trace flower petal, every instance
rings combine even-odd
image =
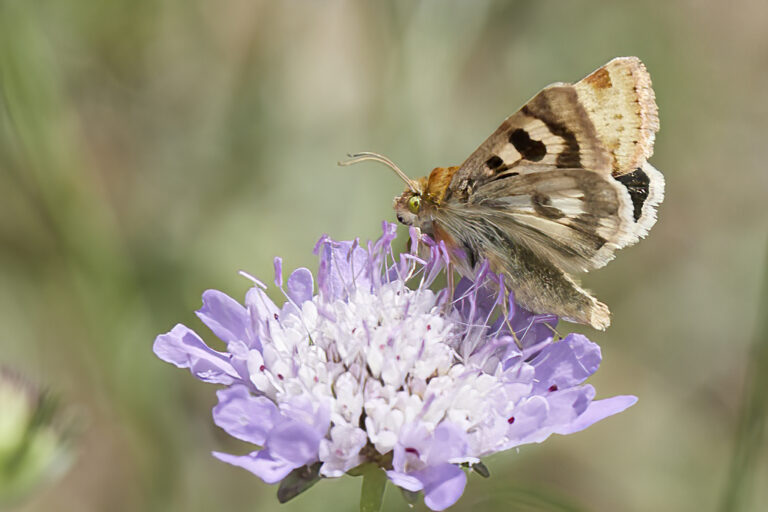
[[[268,339],[268,323],[274,319],[276,314],[279,314],[279,309],[261,288],[254,286],[247,292],[245,302],[250,317],[252,322],[256,338],[250,348],[261,350],[261,339]]]
[[[468,445],[466,437],[466,432],[450,422],[443,421],[438,426],[433,433],[426,464],[433,465],[439,462],[446,462],[455,459],[461,459],[467,455]]]
[[[316,248],[320,255],[320,261],[318,271],[318,286],[325,301],[332,301],[343,298],[353,289],[369,290],[371,286],[371,266],[367,251],[358,245],[356,241],[336,242],[323,237]]]
[[[195,313],[216,336],[226,342],[238,340],[245,341],[249,339],[248,331],[249,319],[246,308],[229,296],[217,290],[206,290],[202,296],[204,306]]]
[[[464,491],[467,479],[463,470],[454,464],[445,463],[436,466],[432,466],[427,469],[420,471],[418,477],[424,484],[424,499],[426,506],[433,510],[440,511],[454,504],[460,498]]]
[[[240,456],[218,452],[212,452],[213,456],[222,461],[245,469],[251,472],[263,480],[266,484],[273,484],[279,482],[284,478],[296,467],[285,461],[273,457],[267,449],[254,452],[247,455]]]
[[[637,397],[628,395],[622,395],[591,402],[584,413],[579,416],[575,421],[555,429],[554,432],[562,435],[578,432],[607,417],[622,412],[637,402]]]
[[[553,427],[567,424],[575,420],[579,416],[584,413],[595,394],[594,388],[589,385],[566,389],[550,393],[546,398],[548,403],[549,408],[546,423],[547,427]]]
[[[319,473],[328,477],[340,477],[349,470],[363,462],[360,451],[366,444],[368,439],[364,430],[350,425],[335,425],[330,432],[331,439],[322,439],[319,450],[319,458],[323,463]]]
[[[536,395],[526,399],[514,409],[513,415],[507,420],[510,425],[507,434],[509,441],[503,448],[506,449],[522,444],[538,441],[536,434],[540,432],[546,422],[549,411],[549,405],[545,398]]]
[[[282,258],[278,257],[275,257],[273,262],[274,266],[274,280],[275,284],[278,288],[282,288],[283,284],[282,273]]]
[[[269,433],[280,420],[280,414],[275,404],[269,399],[265,397],[256,397],[250,394],[246,386],[242,385],[235,385],[229,388],[217,391],[219,402],[213,409],[213,416],[215,424],[234,437],[263,447]]]
[[[538,394],[544,394],[554,386],[556,390],[579,385],[598,369],[601,359],[601,354],[599,346],[580,334],[570,334],[561,341],[547,345],[530,363],[536,368],[536,382],[533,393]]]
[[[314,287],[312,272],[305,268],[298,268],[290,275],[287,281],[287,292],[289,297],[300,307],[304,302],[312,299]]]
[[[162,360],[181,368],[189,368],[193,375],[204,382],[229,385],[239,380],[239,376],[229,361],[229,354],[218,352],[208,347],[198,335],[182,324],[177,324],[170,332],[157,336],[153,346],[154,353]]]
[[[299,467],[317,459],[321,437],[313,427],[302,422],[288,420],[279,424],[270,432],[265,444],[274,457],[288,462],[295,467]]]
[[[423,489],[423,484],[419,479],[414,476],[393,470],[386,471],[388,477],[395,485],[412,492],[416,492]]]

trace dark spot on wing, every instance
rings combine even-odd
[[[527,160],[537,162],[543,159],[546,155],[546,146],[540,141],[531,139],[527,131],[518,128],[509,135],[509,142],[513,144],[516,150]]]
[[[550,197],[540,193],[534,193],[531,197],[531,199],[535,212],[542,216],[549,219],[559,219],[565,216],[563,212],[557,208],[551,205],[551,201]]]
[[[636,223],[642,214],[642,208],[649,194],[649,185],[650,179],[646,173],[640,168],[636,168],[633,172],[615,177],[615,179],[624,185],[627,189],[633,204],[633,216]]]
[[[504,173],[497,176],[496,180],[513,177],[518,176],[519,176],[519,172],[513,171],[509,172],[504,172]]]
[[[540,93],[537,97],[522,108],[521,112],[527,116],[541,120],[547,127],[552,134],[562,138],[565,144],[565,148],[558,154],[555,165],[559,168],[581,168],[580,151],[580,147],[573,131],[567,128],[565,124],[557,119],[557,113],[553,111],[552,107],[546,94]],[[575,90],[571,94],[576,95]]]
[[[499,156],[495,155],[491,157],[486,161],[486,165],[490,168],[488,169],[494,170],[502,166],[504,162],[503,161]]]

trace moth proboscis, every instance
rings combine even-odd
[[[610,325],[609,309],[575,281],[570,274],[600,268],[613,259],[615,251],[644,238],[656,220],[656,207],[663,201],[664,176],[648,163],[659,126],[658,112],[649,74],[637,57],[617,57],[575,84],[557,83],[546,87],[509,118],[459,166],[434,168],[428,176],[412,180],[387,158],[374,153],[357,153],[343,165],[374,159],[391,167],[408,186],[393,202],[399,222],[418,227],[436,240],[445,242],[458,273],[469,277],[475,265],[486,258],[494,272],[501,274],[519,304],[535,313],[548,313],[602,330]]]

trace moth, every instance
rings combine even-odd
[[[655,135],[659,128],[658,111],[649,73],[637,57],[617,57],[574,84],[556,83],[544,88],[508,119],[459,166],[434,168],[428,176],[413,180],[387,158],[374,153],[357,153],[344,165],[372,159],[387,164],[406,182],[406,189],[393,203],[399,222],[417,227],[448,247],[452,262],[461,275],[470,276],[476,264],[486,259],[493,271],[500,274],[520,305],[536,313],[548,313],[602,330],[610,325],[609,308],[580,286],[571,274],[601,268],[613,258],[616,250],[638,242],[656,222],[656,210],[664,195],[664,176],[647,162],[653,151]]]

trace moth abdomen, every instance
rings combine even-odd
[[[525,308],[535,313],[546,314],[554,314],[564,319],[589,325],[602,330],[610,325],[610,314],[608,308],[579,286],[567,273],[543,259],[523,244],[504,236],[504,241],[496,244],[491,251],[486,250],[483,255],[487,258],[493,271],[503,275],[506,284],[514,293],[516,302]]]

